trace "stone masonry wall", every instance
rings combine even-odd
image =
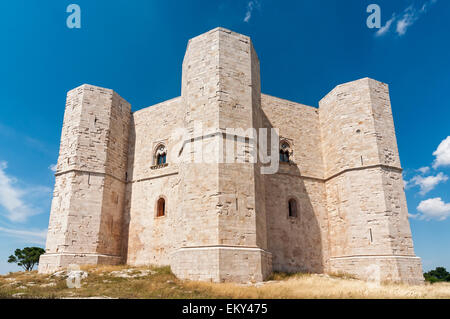
[[[180,98],[176,98],[133,113],[133,118],[130,135],[128,167],[127,201],[124,220],[124,254],[127,258],[127,263],[134,265],[150,264],[163,265],[170,265],[171,255],[181,244],[181,235],[185,224],[180,209],[180,199],[178,195],[178,188],[180,183],[179,168],[177,163],[172,158],[174,149],[179,140],[174,139],[172,134],[175,129],[183,126],[183,105]],[[168,166],[155,168],[154,155],[157,147],[162,142],[169,151],[167,159]],[[162,217],[156,217],[156,202],[161,197],[165,198],[166,215]]]
[[[125,190],[125,173],[126,167],[129,124],[131,106],[111,90],[88,85],[84,85],[68,93],[55,182],[55,187],[47,239],[46,253],[41,257],[39,268],[40,272],[47,272],[67,266],[66,262],[76,262],[80,264],[95,263],[101,258],[105,263],[116,263],[121,262],[122,219]]]
[[[381,277],[408,282],[422,282],[421,267],[415,258],[408,218],[399,158],[387,85],[374,80],[366,78],[338,86],[320,101],[320,115],[322,146],[324,156],[327,203],[329,218],[330,258],[330,271],[341,271],[355,274],[365,279],[364,274],[373,267],[382,267]],[[407,269],[405,263],[411,262],[410,266],[415,271],[403,272],[398,266],[395,271],[386,271],[399,263],[391,263],[402,256],[402,270]],[[368,265],[369,270],[358,269],[356,265]],[[356,258],[358,262],[348,262]]]
[[[292,153],[290,157],[291,164],[281,163],[278,173],[264,176],[266,203],[266,209],[268,216],[268,240],[269,250],[273,256],[273,269],[277,271],[294,272],[324,272],[328,259],[328,216],[325,207],[325,187],[323,179],[323,163],[321,149],[316,146],[321,144],[320,135],[319,116],[317,108],[304,105],[262,94],[262,106],[265,117],[265,127],[274,127],[279,128],[280,140],[285,140],[290,144]],[[288,214],[288,201],[294,197],[298,205],[298,218],[290,218]]]
[[[234,246],[259,247],[267,250],[267,240],[265,202],[262,179],[258,165],[250,162],[245,150],[249,148],[248,142],[240,135],[232,145],[236,148],[236,153],[243,149],[244,153],[236,154],[234,163],[219,164],[219,199],[220,203],[219,222],[219,244]],[[239,128],[245,130],[261,126],[261,111],[259,65],[259,61],[249,38],[245,36],[224,30],[219,30],[220,72],[218,90],[218,97],[219,127],[223,129],[228,128]]]
[[[186,217],[185,245],[174,256],[172,267],[175,273],[182,278],[208,278],[215,281],[235,281],[262,280],[271,266],[270,257],[264,258],[267,241],[265,208],[263,191],[256,194],[255,177],[257,173],[254,163],[218,163],[219,157],[225,154],[215,153],[210,163],[191,163],[187,160],[180,169],[181,175],[180,198],[183,198],[182,210]],[[195,123],[201,123],[203,131],[199,137],[203,143],[203,152],[210,155],[215,151],[206,151],[225,142],[225,128],[251,128],[258,119],[254,116],[260,116],[259,62],[248,37],[221,28],[217,28],[189,41],[183,65],[182,96],[186,108],[185,127],[194,130]],[[239,268],[232,274],[226,269],[222,260],[230,257],[229,264],[235,264],[233,260],[247,260],[246,267]],[[235,144],[236,149],[248,147],[245,138],[238,138]],[[207,275],[201,269],[217,269]],[[247,155],[237,153],[236,157],[245,160]],[[208,264],[201,266],[197,263],[205,259]],[[256,212],[256,197],[260,206]],[[218,250],[218,267],[215,257]],[[193,156],[199,151],[194,150]],[[262,266],[261,262],[269,263]]]

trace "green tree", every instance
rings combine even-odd
[[[438,267],[434,270],[432,270],[426,273],[424,273],[425,280],[431,282],[431,283],[438,282],[446,282],[444,281],[450,282],[450,273],[443,267]]]
[[[16,249],[13,255],[9,256],[8,263],[17,263],[19,267],[20,265],[25,271],[29,271],[33,270],[34,266],[38,264],[40,255],[44,254],[45,250],[41,248],[37,247],[26,247],[23,249]]]

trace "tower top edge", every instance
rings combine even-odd
[[[218,32],[221,33],[225,33],[230,34],[235,36],[244,38],[251,41],[251,38],[248,36],[231,30],[223,27],[217,27],[213,29],[212,29],[201,34],[193,37],[189,39],[188,43],[197,39],[204,37],[209,36],[213,34]]]
[[[324,96],[319,102],[319,107],[322,101],[323,101],[334,92],[340,88],[343,87],[350,85],[355,84],[359,82],[373,83],[377,83],[388,87],[388,84],[374,79],[369,77],[366,77],[343,83],[337,85]]]

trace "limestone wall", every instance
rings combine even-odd
[[[320,179],[324,179],[324,165],[322,156],[320,126],[319,119],[319,112],[318,108],[305,105],[293,102],[264,94],[261,94],[262,107],[265,119],[264,126],[278,128],[279,130],[280,139],[286,139],[291,144],[293,152],[292,158],[302,176],[312,177]]]
[[[269,250],[273,256],[273,269],[277,271],[290,272],[310,272],[321,273],[325,271],[328,260],[327,213],[324,206],[325,195],[323,182],[303,178],[299,176],[284,174],[268,175],[265,180],[266,194],[266,210],[268,214],[268,238]],[[293,198],[297,201],[299,215],[295,218],[289,216],[288,201]]]
[[[271,267],[270,256],[266,258],[267,236],[263,186],[257,164],[248,162],[248,153],[235,154],[235,159],[245,160],[241,163],[219,163],[219,158],[224,153],[216,154],[211,163],[191,163],[187,160],[180,170],[181,184],[180,188],[181,208],[185,216],[185,241],[183,246],[174,256],[172,267],[177,275],[183,278],[203,278],[208,275],[201,272],[204,267],[219,270],[210,273],[209,279],[216,281],[231,280],[245,281],[252,280],[262,280]],[[190,40],[183,63],[182,97],[185,105],[185,126],[193,130],[195,123],[201,123],[204,131],[199,137],[203,142],[203,152],[211,147],[226,143],[224,135],[226,128],[251,128],[262,121],[260,109],[259,61],[249,38],[222,28],[217,28]],[[248,260],[247,266],[238,269],[232,276],[225,268],[224,258],[228,259],[228,265],[239,264],[238,260]],[[237,149],[248,149],[248,141],[240,135],[232,145]],[[200,260],[205,260],[208,264],[199,265]],[[218,251],[218,267],[215,257]],[[193,155],[198,154],[198,150],[194,150]]]
[[[181,90],[184,107],[184,127],[192,133],[193,140],[186,140],[181,156],[182,160],[180,167],[180,186],[179,193],[182,218],[186,221],[181,231],[183,238],[181,247],[188,247],[211,246],[217,245],[219,233],[218,228],[219,181],[218,177],[219,167],[214,161],[217,155],[213,150],[218,143],[217,131],[219,127],[218,93],[220,55],[219,50],[219,32],[215,29],[202,35],[189,40],[182,66],[182,83]],[[195,271],[200,277],[201,273],[199,263],[202,257],[189,257],[189,251],[178,251],[173,257],[173,267],[178,275],[187,271],[194,276]],[[206,258],[209,262],[203,266],[209,265],[212,277],[217,280],[218,273],[212,270],[219,267],[215,263],[214,258]],[[181,266],[189,263],[194,263],[190,267],[182,269]],[[195,253],[203,253],[203,250]]]
[[[266,203],[266,210],[268,218],[268,240],[269,250],[273,256],[273,268],[278,271],[295,272],[324,272],[328,259],[328,218],[325,206],[325,187],[323,179],[323,166],[322,153],[320,147],[321,142],[318,109],[312,107],[262,94],[262,106],[265,118],[265,127],[275,127],[279,129],[280,140],[287,140],[291,147],[291,164],[280,163],[279,173],[264,176]],[[294,197],[298,205],[298,218],[289,218],[288,201]]]
[[[55,183],[54,197],[52,203],[47,241],[46,252],[41,258],[39,268],[40,272],[49,272],[68,265],[67,262],[80,264],[95,263],[100,259],[105,263],[121,263],[122,220],[124,205],[126,165],[127,167],[129,121],[132,107],[112,90],[85,85],[68,92]]]
[[[124,253],[128,264],[139,265],[146,264],[169,265],[171,254],[180,244],[180,237],[184,227],[184,223],[180,209],[180,199],[178,195],[178,189],[180,182],[179,167],[172,157],[175,144],[180,142],[173,138],[173,131],[177,128],[183,126],[183,105],[179,97],[141,110],[133,113],[132,124],[130,130],[129,157],[128,162],[127,204],[124,213]],[[155,167],[154,156],[157,147],[162,142],[169,151],[167,159],[168,166],[163,167]],[[165,198],[166,215],[162,217],[156,217],[156,202],[161,197]]]
[[[363,265],[367,267],[382,267],[381,277],[406,282],[422,282],[420,261],[415,259],[405,197],[388,90],[387,85],[374,80],[366,78],[338,86],[320,101],[319,117],[321,126],[322,148],[324,158],[327,201],[326,206],[329,216],[330,260],[330,271],[341,271],[355,274],[366,280],[366,271],[358,268]],[[405,258],[398,262],[400,256]],[[414,270],[405,271],[409,267]]]
[[[219,190],[220,194],[219,231],[219,244],[234,246],[242,246],[267,248],[267,240],[264,186],[258,163],[249,163],[249,157],[245,154],[235,154],[242,162],[233,163],[219,164]],[[217,89],[219,93],[218,106],[220,128],[240,128],[245,130],[261,126],[262,122],[261,109],[259,67],[259,61],[249,38],[245,36],[221,29],[219,33],[220,63],[221,71],[219,75],[219,84]],[[242,148],[248,150],[250,146],[242,136],[237,136],[234,145],[237,151]]]

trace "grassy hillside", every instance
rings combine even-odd
[[[81,288],[68,288],[65,274],[53,275],[41,275],[36,272],[19,272],[0,277],[0,298],[92,298],[96,297],[107,298],[253,298],[450,298],[450,283],[427,284],[423,286],[413,286],[386,284],[379,286],[350,278],[311,274],[301,274],[291,275],[275,274],[271,280],[263,283],[249,284],[242,285],[225,283],[220,284],[179,280],[171,273],[170,268],[113,266],[104,266],[100,267],[85,267],[81,269],[87,272],[87,278],[81,280]]]

